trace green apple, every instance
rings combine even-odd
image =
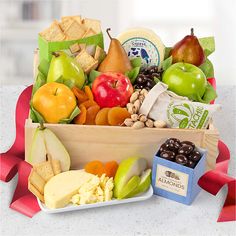
[[[148,170],[143,171],[141,175],[139,185],[131,192],[130,193],[128,196],[128,197],[132,197],[136,195],[144,192],[147,191],[150,186],[151,182],[151,169],[146,169]]]
[[[168,85],[168,89],[181,96],[185,96],[194,101],[200,101],[204,94],[206,90],[207,82],[206,77],[202,70],[199,68],[191,64],[187,63],[180,62],[172,65],[164,72],[162,79],[163,82]]]
[[[147,167],[147,163],[145,159],[136,157],[132,157],[122,161],[119,165],[119,166],[114,179],[114,197],[118,198],[119,199],[123,198],[129,195],[133,191],[137,188],[140,182],[140,176],[142,173]]]
[[[32,164],[42,163],[40,162],[46,161],[48,154],[52,159],[56,159],[60,161],[62,171],[67,171],[70,169],[70,165],[71,163],[69,154],[64,146],[58,138],[50,129],[46,128],[42,129],[43,128],[37,128],[34,134],[32,143],[30,151],[29,159],[25,161],[27,161]]]
[[[64,52],[62,51],[58,51],[60,52],[54,52],[53,55],[50,65],[47,78],[47,82],[54,82],[58,80],[61,76],[64,80],[68,80],[71,83],[79,88],[82,88],[85,82],[85,76],[83,71],[79,63],[73,58],[69,56]]]

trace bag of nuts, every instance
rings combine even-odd
[[[127,105],[127,109],[130,114],[131,114],[131,118],[129,118],[125,119],[124,124],[125,125],[129,127],[132,127],[136,129],[145,128],[143,127],[154,128],[152,127],[162,128],[166,127],[166,125],[165,121],[159,120],[154,121],[154,120],[151,119],[144,114],[140,114],[139,111],[142,104],[144,100],[148,93],[149,92],[145,89],[138,89],[131,95],[130,100],[130,101]]]
[[[215,112],[221,108],[221,105],[217,104],[207,104],[196,102],[191,102],[188,98],[179,96],[172,92],[167,91],[168,87],[165,83],[159,82],[152,88],[146,96],[140,108],[139,113],[145,115],[150,118],[154,120],[161,120],[166,122],[168,127],[173,128],[191,128],[202,129],[207,128],[212,117]]]

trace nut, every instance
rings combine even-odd
[[[142,89],[140,93],[141,94],[145,96],[149,93],[148,92],[146,89]]]
[[[130,103],[134,103],[138,98],[139,96],[139,92],[137,91],[133,93],[130,98]]]
[[[139,121],[136,121],[133,125],[132,127],[135,129],[140,129],[145,127],[143,126],[145,126],[143,122]]]
[[[131,119],[133,122],[137,121],[139,116],[137,115],[139,114],[133,114],[131,115]]]
[[[141,105],[141,102],[138,100],[137,99],[134,103],[134,105],[137,110],[136,114],[139,110]]]
[[[155,121],[154,122],[154,126],[157,128],[163,128],[167,126],[167,123],[165,121],[161,120],[157,120]]]
[[[149,119],[145,122],[146,127],[151,128],[153,128],[154,124],[153,120]]]
[[[143,100],[144,102],[145,96],[143,94],[140,94],[138,98],[142,104]]]
[[[126,105],[127,109],[134,107],[133,106],[133,104],[131,103],[129,103]]]
[[[131,118],[126,118],[124,122],[125,125],[129,127],[132,127],[134,123]]]
[[[144,122],[148,121],[147,120],[147,116],[143,114],[140,114],[139,117],[139,121]]]

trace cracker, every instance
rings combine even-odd
[[[76,61],[80,64],[82,68],[85,72],[85,74],[87,70],[88,72],[88,70],[92,65],[94,68],[94,64],[96,64],[96,60],[85,50],[87,49],[82,50],[76,57],[75,56]]]
[[[61,173],[61,168],[60,161],[55,159],[51,160],[51,163],[54,175],[56,175],[60,173]]]
[[[101,24],[99,20],[89,19],[90,18],[86,18],[82,20],[83,25],[87,28],[85,29],[89,29],[90,28],[97,34],[101,32]]]
[[[99,61],[95,61],[95,62],[87,67],[84,72],[87,74],[89,74],[91,70],[95,70],[98,66],[99,63],[97,62]]]
[[[63,41],[65,39],[65,35],[60,27],[58,22],[55,19],[51,25],[51,26],[40,33],[39,33],[42,37],[48,41]]]
[[[96,35],[96,33],[93,29],[89,28],[88,28],[82,37],[83,38],[91,37],[92,36]]]
[[[35,164],[33,167],[36,171],[46,182],[51,178],[55,175],[54,174],[50,161],[46,161],[38,164]]]
[[[32,192],[35,196],[39,198],[41,202],[44,202],[44,196],[32,185],[29,181],[28,184],[28,188],[30,192]]]
[[[73,19],[77,21],[77,23],[82,24],[82,17],[79,15],[75,15],[77,16],[72,16]]]
[[[31,184],[42,194],[44,193],[45,180],[33,169],[32,169],[28,179]]]
[[[76,43],[74,44],[69,47],[72,54],[79,52],[81,49],[78,43]]]
[[[75,21],[73,21],[73,22],[64,32],[66,36],[66,40],[74,40],[82,38],[83,34],[84,36],[85,31],[84,27],[80,25]]]
[[[101,60],[102,61],[106,54],[104,50],[105,49],[100,48],[102,47],[96,46],[96,48],[94,58],[96,60],[98,60],[99,64]]]
[[[63,31],[64,31],[68,28],[69,28],[71,24],[75,21],[71,16],[65,16],[61,18],[60,26]]]

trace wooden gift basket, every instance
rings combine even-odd
[[[79,125],[73,124],[45,124],[45,126],[51,129],[58,137],[66,147],[71,157],[71,169],[82,169],[87,162],[97,159],[103,161],[115,160],[119,162],[123,159],[133,156],[145,157],[151,167],[153,158],[160,144],[164,142],[168,138],[173,137],[194,142],[198,146],[207,149],[207,170],[215,168],[216,159],[218,154],[218,146],[219,134],[217,129],[211,124],[208,129],[190,129],[156,128],[145,128],[137,130],[129,127]],[[34,132],[39,125],[38,123],[33,123],[29,117],[25,123],[25,159],[28,160]],[[38,56],[38,52],[36,49],[34,59],[34,75],[37,75]]]

